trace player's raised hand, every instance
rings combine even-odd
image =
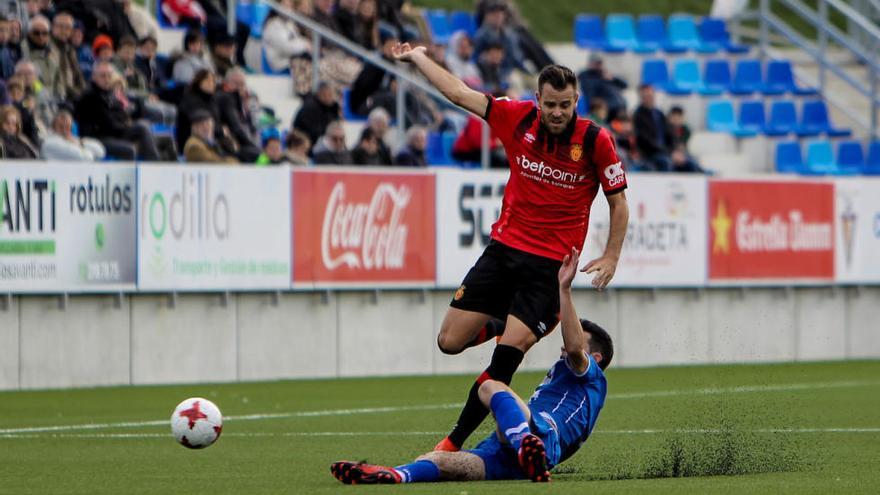
[[[595,273],[592,282],[593,287],[600,291],[604,289],[612,279],[616,271],[617,259],[609,256],[603,256],[590,262],[580,270],[588,274]]]
[[[559,284],[561,289],[570,289],[572,282],[577,271],[577,267],[580,253],[576,248],[572,247],[571,254],[565,256],[563,260],[558,274]]]
[[[417,46],[414,48],[408,43],[397,43],[392,49],[392,54],[395,60],[406,62],[412,62],[414,54],[425,54],[426,50],[425,46]]]

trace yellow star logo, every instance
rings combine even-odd
[[[712,250],[713,254],[719,253],[728,254],[730,251],[730,232],[732,225],[732,221],[727,212],[726,202],[719,201],[715,217],[710,221],[714,236],[713,248]]]

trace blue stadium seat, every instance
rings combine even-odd
[[[441,141],[443,156],[445,163],[456,163],[452,156],[452,150],[457,137],[456,133],[452,132],[443,132],[441,136]]]
[[[574,24],[574,39],[575,43],[579,48],[595,50],[604,50],[606,46],[606,41],[601,18],[597,15],[583,14],[579,14],[575,17]]]
[[[458,10],[451,12],[449,18],[450,28],[452,33],[459,31],[465,31],[469,37],[473,37],[477,29],[476,22],[472,13],[465,11]]]
[[[773,101],[770,110],[770,114],[768,122],[765,128],[764,133],[769,136],[784,136],[796,131],[798,126],[795,106],[792,101],[784,100]]]
[[[815,136],[823,133],[833,137],[847,137],[851,135],[851,130],[847,129],[841,129],[833,127],[829,119],[826,104],[821,100],[813,100],[804,103],[802,113],[801,123],[797,130],[798,135],[803,137],[808,136]]]
[[[704,85],[700,73],[698,64],[695,59],[677,59],[674,65],[672,79],[667,90],[670,94],[677,95],[687,95],[704,89]]]
[[[764,105],[762,101],[752,100],[752,101],[743,101],[740,107],[739,120],[738,124],[739,128],[735,133],[738,137],[750,137],[755,136],[763,132],[766,124]]]
[[[345,87],[342,91],[342,102],[343,116],[344,120],[349,121],[358,122],[362,121],[366,121],[366,117],[356,114],[354,110],[350,105],[350,89]]]
[[[872,175],[880,175],[880,141],[872,141],[868,147],[868,152],[865,166],[863,170],[865,174]]]
[[[807,153],[805,167],[802,173],[809,175],[823,175],[836,173],[836,166],[831,143],[827,140],[814,140],[807,143]]]
[[[733,43],[727,30],[726,24],[723,19],[708,17],[704,17],[699,26],[699,34],[703,44],[717,47],[719,50],[722,49],[732,54],[744,54],[750,50],[747,46]]]
[[[704,86],[699,92],[704,95],[719,95],[729,90],[731,83],[730,67],[728,61],[723,59],[711,59],[706,62],[703,80]]]
[[[802,153],[799,141],[783,141],[776,144],[775,161],[776,171],[780,173],[800,173],[804,167]]]
[[[606,20],[605,29],[608,47],[614,50],[624,51],[627,50],[635,50],[640,46],[636,37],[634,22],[632,16],[627,14],[612,14],[607,16]]]
[[[767,68],[767,79],[763,93],[766,95],[779,95],[789,92],[798,95],[817,95],[816,90],[811,88],[801,88],[797,86],[794,80],[791,64],[789,60],[773,60],[768,63]]]
[[[668,22],[668,42],[665,48],[667,52],[674,53],[678,53],[688,50],[693,50],[702,53],[714,53],[718,51],[718,47],[704,44],[699,37],[693,16],[686,14],[674,14],[669,17]]]
[[[662,16],[658,15],[643,15],[639,17],[637,25],[637,36],[640,46],[641,53],[647,53],[662,49],[668,42],[666,31],[665,22]]]
[[[443,138],[442,133],[436,132],[429,132],[427,137],[426,150],[426,160],[429,165],[433,165],[448,164],[444,157],[443,148]]]
[[[236,14],[236,20],[250,26],[252,22],[253,18],[253,4],[249,1],[243,0],[236,2],[236,8],[235,6]]]
[[[576,113],[581,117],[587,117],[589,113],[589,98],[587,95],[581,94],[578,99],[576,106]]]
[[[668,69],[665,60],[661,59],[645,59],[642,64],[642,84],[650,84],[658,90],[665,91],[669,85],[669,78]]]
[[[431,33],[432,40],[436,43],[444,45],[447,44],[452,33],[449,18],[446,11],[441,9],[425,10],[425,17]]]
[[[842,175],[856,175],[860,174],[866,165],[864,152],[861,143],[857,141],[848,141],[841,141],[838,146],[836,163],[838,168],[838,173]]]
[[[729,100],[715,100],[709,103],[706,112],[706,126],[708,130],[715,132],[733,133],[738,129],[738,125],[735,119],[733,105]]]
[[[266,19],[271,11],[269,5],[260,0],[256,0],[252,5],[252,17],[250,21],[251,35],[257,39],[262,39],[262,30]]]
[[[733,94],[740,95],[749,95],[753,93],[762,91],[764,87],[762,73],[761,62],[756,59],[744,59],[737,62],[735,74],[730,90]]]

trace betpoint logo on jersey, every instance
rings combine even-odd
[[[546,165],[543,161],[539,162],[531,161],[524,155],[520,155],[516,157],[517,164],[527,172],[533,172],[536,176],[526,174],[526,176],[535,179],[545,181],[551,180],[561,182],[575,183],[586,180],[586,174],[578,174],[569,172]]]
[[[622,162],[618,162],[611,165],[606,168],[604,173],[609,182],[609,187],[614,187],[620,185],[625,179],[625,177]]]

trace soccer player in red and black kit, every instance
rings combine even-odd
[[[500,219],[492,226],[491,241],[456,293],[440,329],[438,344],[442,352],[453,355],[500,335],[488,368],[477,378],[458,420],[451,433],[436,446],[435,450],[457,451],[489,413],[477,395],[480,385],[489,378],[509,385],[525,353],[557,325],[560,305],[557,273],[565,256],[585,243],[591,205],[601,185],[610,207],[610,235],[603,255],[587,264],[581,271],[595,274],[591,285],[600,290],[609,283],[615,272],[628,223],[628,209],[624,190],[627,186],[626,177],[609,132],[590,121],[576,116],[577,80],[571,69],[557,65],[545,67],[538,77],[537,104],[493,97],[476,91],[432,61],[423,48],[404,44],[393,47],[395,59],[411,63],[451,102],[485,119],[504,145],[511,172],[505,191]]]

